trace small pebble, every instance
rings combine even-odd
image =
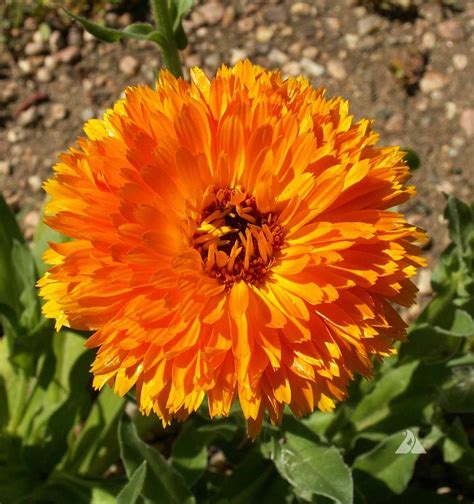
[[[327,68],[328,74],[337,80],[343,80],[347,77],[347,73],[341,61],[335,60],[329,60],[327,63]]]
[[[86,44],[89,44],[97,41],[97,40],[94,35],[86,31],[84,31],[83,35],[83,39]]]
[[[338,33],[341,28],[341,22],[339,18],[335,17],[329,17],[324,19],[325,23],[325,24],[330,32],[334,33]]]
[[[32,39],[34,43],[41,44],[44,40],[41,30],[34,31]]]
[[[346,33],[344,37],[346,44],[346,45],[349,50],[353,50],[357,49],[360,40],[358,35],[350,33]]]
[[[125,12],[118,17],[117,22],[118,26],[122,28],[124,28],[131,24],[133,21],[131,14],[129,12]]]
[[[27,56],[35,56],[43,54],[45,50],[45,45],[42,41],[38,42],[32,41],[34,42],[30,42],[25,46],[24,50],[24,54]]]
[[[456,135],[454,137],[453,135],[451,142],[453,146],[454,147],[458,149],[459,149],[465,145],[466,141],[462,136]]]
[[[26,137],[26,132],[21,128],[17,127],[13,127],[8,130],[7,135],[7,141],[12,144],[23,141]]]
[[[447,76],[438,72],[432,71],[427,71],[424,75],[420,81],[420,88],[422,92],[427,94],[432,92],[444,88],[448,84],[449,80]]]
[[[29,177],[28,178],[28,184],[30,188],[33,192],[37,192],[41,189],[42,185],[42,181],[40,177],[37,175],[33,175]]]
[[[357,21],[357,25],[358,35],[363,36],[368,35],[380,30],[384,25],[383,20],[379,16],[373,15],[368,15],[363,17]]]
[[[63,63],[70,64],[74,64],[81,60],[81,51],[79,47],[75,46],[69,46],[57,52],[55,55],[59,61]]]
[[[469,108],[471,109],[466,109],[461,112],[460,117],[459,123],[461,127],[465,133],[467,137],[474,137],[474,108]]]
[[[223,28],[228,28],[231,26],[235,19],[235,10],[233,6],[232,5],[228,5],[225,9],[222,18],[221,23]]]
[[[12,170],[12,166],[10,161],[0,161],[0,175],[6,176],[11,174]]]
[[[224,14],[224,5],[220,3],[207,3],[202,5],[197,8],[198,13],[200,14],[208,25],[215,25],[219,23],[222,19]]]
[[[404,127],[404,123],[405,123],[403,114],[401,112],[397,112],[390,116],[390,118],[386,121],[385,126],[385,130],[390,133],[398,133],[402,131]]]
[[[425,32],[422,37],[421,44],[422,48],[425,49],[433,49],[436,45],[436,37],[434,33],[430,32]]]
[[[303,2],[296,2],[291,6],[290,11],[291,15],[299,17],[311,15],[313,12],[312,6],[307,3]],[[316,13],[315,11],[314,14]]]
[[[448,180],[444,180],[439,183],[436,186],[437,191],[441,193],[446,193],[444,194],[450,195],[454,193],[454,187],[452,183]]]
[[[456,115],[457,111],[457,104],[451,101],[447,101],[445,105],[445,113],[446,117],[448,120],[452,120]]]
[[[10,81],[5,84],[1,89],[0,87],[0,102],[4,103],[8,103],[15,100],[17,98],[18,94],[19,87],[16,81]]]
[[[69,30],[67,38],[68,45],[71,46],[80,48],[83,42],[83,39],[82,32],[76,29],[73,28]]]
[[[274,32],[273,28],[266,26],[263,25],[258,27],[255,34],[255,38],[257,42],[262,44],[267,43],[273,38]]]
[[[40,215],[38,211],[34,210],[28,212],[23,219],[23,224],[25,231],[25,237],[28,241],[33,237],[35,229],[39,223],[40,219]]]
[[[311,60],[315,60],[318,56],[320,52],[318,48],[315,46],[307,46],[302,50],[301,54],[302,56]]]
[[[282,66],[282,72],[284,76],[296,76],[300,75],[302,71],[301,67],[299,63],[295,61],[290,61],[288,62]]]
[[[415,105],[415,109],[420,112],[425,112],[429,107],[429,100],[428,98],[424,96],[420,96],[417,101]]]
[[[300,65],[303,72],[306,76],[311,77],[319,77],[325,74],[325,67],[321,65],[310,60],[309,58],[303,57],[300,61]]]
[[[288,55],[278,49],[274,48],[272,48],[269,53],[268,56],[269,61],[273,64],[282,67],[289,59]]]
[[[455,19],[451,19],[446,21],[439,23],[437,27],[438,33],[440,37],[446,40],[455,41],[459,41],[463,39],[465,35],[462,25]]]
[[[22,127],[31,127],[36,123],[39,118],[38,109],[32,105],[31,107],[21,112],[17,119],[18,125]]]
[[[254,29],[255,21],[253,17],[244,17],[246,18],[239,19],[237,22],[237,28],[240,34],[241,33],[247,33]]]
[[[81,119],[84,123],[85,122],[93,118],[94,118],[95,114],[93,109],[90,107],[85,107],[81,112]]]
[[[186,63],[187,68],[192,68],[196,66],[201,66],[202,64],[202,60],[201,55],[196,53],[197,54],[190,54],[185,57]],[[155,69],[158,65],[158,64],[154,66]]]
[[[40,82],[42,83],[46,83],[50,82],[53,78],[53,77],[49,69],[45,67],[40,67],[37,71],[36,75],[36,79]]]
[[[247,58],[248,57],[248,53],[245,49],[237,48],[233,48],[230,52],[230,61],[231,65],[235,65],[238,62]]]
[[[22,59],[18,61],[18,67],[20,71],[20,73],[24,76],[28,76],[32,75],[34,70],[30,60],[26,59]]]
[[[221,62],[221,58],[219,54],[214,52],[209,54],[205,57],[204,62],[205,66],[213,71],[217,69]]]
[[[58,62],[57,58],[51,55],[49,55],[45,57],[44,62],[44,67],[49,70],[53,70],[56,69]]]
[[[140,64],[138,60],[132,56],[128,55],[120,59],[119,64],[119,68],[122,73],[128,76],[133,76],[137,74],[140,69]]]
[[[55,121],[60,121],[66,118],[68,113],[68,111],[65,105],[61,103],[55,103],[51,105],[50,110],[50,114]]]
[[[298,58],[299,58],[302,53],[302,43],[300,42],[294,42],[289,45],[288,49],[288,53],[291,57]]]
[[[49,48],[52,54],[57,52],[64,47],[64,40],[60,31],[54,30],[49,37],[48,42]]]
[[[285,23],[287,20],[287,12],[285,8],[281,5],[274,5],[276,6],[271,6],[266,10],[264,14],[265,20],[271,23]]]
[[[468,58],[466,55],[462,54],[455,54],[452,59],[454,67],[456,70],[461,71],[467,68],[468,64]]]

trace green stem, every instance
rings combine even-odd
[[[164,41],[160,45],[165,67],[173,73],[177,77],[182,77],[183,75],[182,68],[171,18],[168,5],[168,0],[151,0],[151,6],[157,27],[163,36]]]

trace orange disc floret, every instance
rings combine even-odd
[[[174,418],[184,419],[207,398],[210,416],[228,415],[233,401],[238,398],[252,437],[258,433],[265,411],[273,423],[280,422],[286,404],[298,417],[316,409],[329,411],[346,396],[347,385],[356,372],[370,376],[373,358],[394,354],[393,341],[404,339],[405,325],[391,304],[410,306],[417,290],[409,280],[424,263],[415,244],[424,234],[391,209],[414,195],[414,188],[403,186],[410,174],[399,147],[379,148],[369,120],[354,121],[343,98],[325,99],[323,89],[315,89],[302,77],[283,80],[279,72],[271,72],[245,61],[232,68],[222,67],[211,81],[199,68],[192,69],[190,83],[162,71],[156,88],[131,87],[103,120],[90,120],[85,127],[87,139],[79,139],[79,147],[63,154],[45,188],[51,198],[46,210],[46,223],[74,240],[52,245],[45,258],[52,266],[39,283],[46,316],[56,319],[58,325],[94,331],[87,346],[99,348],[92,369],[96,389],[108,383],[122,396],[135,386],[140,410],[147,414],[154,411],[166,425]]]

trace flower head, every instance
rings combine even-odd
[[[197,67],[191,71],[191,81],[178,80],[163,70],[155,90],[148,87],[130,88],[103,120],[91,120],[84,126],[88,139],[79,139],[79,149],[70,149],[55,167],[55,176],[44,185],[52,199],[47,207],[47,223],[74,240],[52,245],[45,258],[53,266],[39,282],[45,300],[44,313],[62,325],[95,331],[87,345],[99,348],[92,368],[95,388],[110,383],[121,396],[136,386],[138,404],[143,413],[156,412],[166,425],[174,417],[182,420],[199,407],[207,394],[210,416],[227,415],[237,397],[253,437],[258,432],[265,410],[274,424],[280,421],[286,404],[298,416],[318,409],[329,412],[346,394],[347,383],[358,373],[370,376],[373,358],[394,354],[393,341],[404,339],[405,325],[391,304],[410,305],[417,291],[409,279],[423,263],[415,243],[423,234],[399,213],[388,210],[414,195],[414,187],[403,187],[410,174],[398,147],[379,148],[369,120],[353,121],[342,98],[325,99],[323,89],[315,89],[302,77],[283,80],[279,72],[269,72],[247,61],[230,68],[223,66],[211,81]]]

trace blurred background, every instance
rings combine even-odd
[[[199,64],[211,76],[221,63],[233,64],[244,57],[269,68],[280,68],[285,75],[305,74],[315,86],[326,86],[328,96],[341,95],[348,99],[355,118],[372,117],[383,144],[398,144],[413,151],[414,163],[422,162],[413,175],[419,196],[405,207],[410,221],[429,230],[430,238],[425,250],[432,268],[448,240],[446,226],[442,215],[446,193],[469,201],[473,195],[474,121],[473,85],[474,71],[470,61],[473,53],[474,3],[464,0],[332,0],[294,1],[290,0],[213,0],[199,2],[184,22],[190,44],[181,56],[187,68]],[[156,46],[148,42],[130,41],[110,45],[99,42],[68,18],[58,7],[63,6],[111,27],[122,28],[131,22],[145,20],[148,10],[147,2],[138,0],[113,2],[85,0],[60,2],[45,0],[0,0],[0,188],[10,208],[17,214],[27,238],[31,238],[43,200],[42,183],[49,175],[59,153],[75,142],[86,120],[99,116],[114,103],[126,85],[152,82],[161,63]],[[417,278],[421,302],[431,294],[430,272],[426,270]],[[415,306],[407,315],[412,320],[420,310]]]

